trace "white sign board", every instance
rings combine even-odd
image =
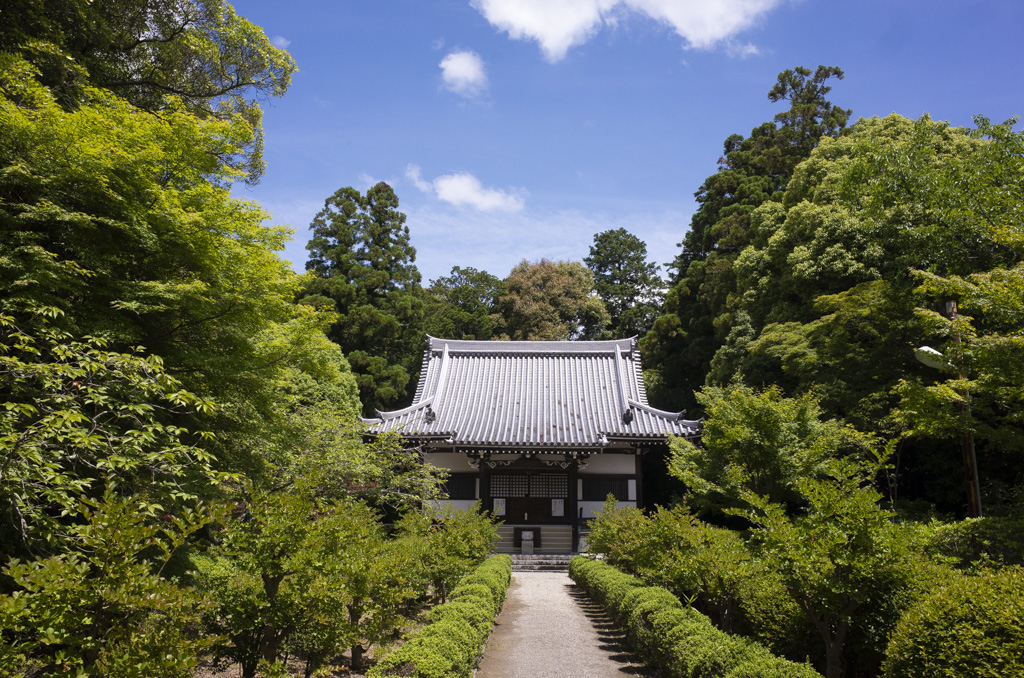
[[[558,498],[553,498],[551,506],[551,517],[564,517],[564,499]]]
[[[493,514],[499,516],[504,516],[506,513],[506,502],[505,498],[493,498]]]

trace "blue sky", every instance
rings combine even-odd
[[[257,187],[236,187],[235,195],[258,201],[274,214],[274,222],[295,228],[295,238],[282,255],[304,271],[309,223],[331,193],[347,185],[364,190],[381,179],[393,185],[405,213],[424,283],[448,273],[453,265],[477,267],[503,278],[521,259],[583,259],[598,232],[623,226],[646,242],[653,262],[671,261],[695,207],[693,193],[715,168],[726,136],[749,131],[784,108],[766,99],[779,71],[797,66],[837,65],[847,76],[834,84],[830,100],[853,111],[854,118],[896,113],[915,118],[923,114],[967,126],[976,113],[1001,121],[1024,112],[1024,3],[1020,0],[538,0],[374,0],[370,1],[238,0],[233,6],[292,54],[300,68],[287,95],[264,104],[266,175]]]

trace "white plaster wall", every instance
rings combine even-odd
[[[470,508],[476,504],[476,500],[437,500],[432,502],[433,505],[438,508],[442,508],[448,506],[458,510],[462,510]]]
[[[635,455],[629,454],[607,453],[602,453],[591,456],[587,468],[581,471],[581,475],[602,474],[609,474],[630,475],[636,473],[635,459]]]
[[[466,455],[461,453],[427,453],[423,455],[426,462],[436,467],[446,469],[455,472],[477,472],[477,470],[472,468],[469,464]]]
[[[604,502],[592,501],[579,501],[577,510],[582,509],[582,518],[591,518],[595,517],[595,511],[601,510],[604,506]],[[620,501],[616,503],[618,507],[629,506],[636,507],[636,501]]]

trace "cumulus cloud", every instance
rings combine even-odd
[[[286,49],[291,45],[291,41],[282,36],[278,35],[272,37],[270,41],[272,45],[280,49]]]
[[[501,190],[484,188],[479,180],[473,175],[466,173],[455,173],[436,178],[433,183],[439,199],[457,206],[468,205],[483,211],[518,211],[522,209],[524,202],[521,196],[507,193]]]
[[[562,59],[571,47],[585,43],[604,25],[614,25],[620,16],[631,12],[644,15],[670,27],[681,37],[688,48],[707,49],[751,26],[761,16],[779,4],[783,0],[471,0],[471,4],[495,27],[507,32],[512,39],[535,40],[548,60],[553,62]]]
[[[523,208],[524,200],[521,194],[490,188],[485,188],[477,178],[470,173],[458,172],[440,176],[431,181],[423,179],[420,166],[409,164],[406,170],[406,178],[420,191],[434,195],[440,200],[458,207],[467,206],[486,212],[516,212]]]
[[[486,91],[488,82],[483,62],[479,55],[471,51],[455,51],[445,56],[439,64],[442,72],[442,78],[446,89],[462,96],[473,98],[479,97]]]

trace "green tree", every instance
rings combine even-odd
[[[440,509],[434,509],[422,512],[408,512],[398,527],[402,533],[417,538],[420,550],[416,557],[423,568],[436,597],[442,603],[447,602],[448,595],[462,577],[479,564],[491,553],[498,538],[495,524],[490,516],[479,510],[479,505],[459,511],[447,506]]]
[[[46,324],[76,337],[102,337],[112,352],[160,356],[168,373],[179,379],[187,390],[222,406],[209,411],[160,419],[161,423],[224,434],[203,444],[221,470],[256,472],[262,464],[250,440],[268,427],[280,372],[293,360],[309,363],[307,335],[323,332],[324,315],[292,303],[301,280],[275,252],[287,240],[287,229],[262,225],[267,214],[253,204],[231,198],[229,184],[243,175],[218,159],[241,149],[253,133],[241,119],[199,119],[180,105],[172,105],[159,116],[139,115],[139,109],[105,91],[87,88],[88,99],[71,111],[58,105],[52,93],[35,82],[27,63],[7,54],[0,79],[0,219],[0,311],[13,317],[21,331],[36,336],[42,323],[33,309],[55,307],[63,313]],[[277,325],[290,346],[264,343],[265,332]]]
[[[701,444],[697,446],[684,439],[674,439],[670,444],[669,472],[685,483],[697,504],[709,511],[745,506],[744,493],[753,492],[776,503],[796,505],[803,499],[798,486],[806,479],[822,477],[836,456],[864,456],[871,448],[872,440],[840,421],[823,419],[817,400],[810,394],[795,398],[785,398],[777,387],[758,392],[740,384],[725,388],[707,387],[696,395],[706,414]]]
[[[984,442],[978,455],[991,455],[1001,469],[988,481],[1005,488],[1019,472],[1002,451],[1020,448],[1020,429],[1013,416],[1015,392],[1009,387],[1015,375],[1015,269],[1024,254],[1020,209],[1022,140],[1011,124],[995,125],[980,117],[976,130],[954,128],[926,117],[914,121],[896,115],[859,121],[841,139],[826,139],[795,172],[781,203],[766,203],[752,214],[754,238],[735,261],[737,287],[736,318],[742,317],[714,357],[709,382],[727,383],[739,372],[750,385],[778,384],[793,394],[815,390],[826,413],[842,416],[861,429],[898,436],[905,427],[932,440],[908,440],[903,450],[903,473],[908,482],[920,485],[948,510],[959,510],[961,491],[949,481],[959,453],[953,445],[963,424],[958,409],[966,386],[979,394],[976,426]],[[954,383],[954,372],[943,375],[917,364],[912,349],[933,341],[948,341],[945,348],[971,379],[988,380],[990,385]],[[969,315],[952,324],[944,318],[944,303],[961,298]],[[993,350],[982,348],[974,333],[991,334]],[[965,340],[962,352],[952,340],[958,328]],[[974,353],[989,355],[974,370]],[[931,405],[920,399],[932,385]]]
[[[0,483],[0,497],[4,518],[0,531],[4,553],[26,555],[61,553],[73,542],[73,521],[86,497],[97,497],[107,490],[130,496],[149,513],[170,511],[207,493],[209,485],[225,478],[213,470],[213,459],[201,444],[204,436],[161,421],[161,411],[210,408],[211,404],[182,389],[180,383],[167,374],[159,357],[110,352],[100,338],[77,341],[58,331],[44,329],[38,337],[21,330],[10,316],[0,316],[0,391],[5,397],[0,413],[0,449],[4,470]]]
[[[832,78],[843,79],[844,73],[837,67],[819,66],[814,72],[802,67],[782,72],[768,96],[772,102],[789,101],[791,108],[776,115],[774,122],[765,122],[745,138],[737,134],[726,139],[718,171],[707,178],[695,195],[699,205],[681,245],[682,250],[671,266],[676,271],[662,311],[642,347],[649,363],[660,365],[659,391],[650,395],[656,400],[689,401],[710,370],[712,357],[737,323],[730,302],[736,294],[734,261],[752,237],[751,213],[763,203],[780,200],[796,166],[809,155],[823,137],[840,136],[852,111],[838,108],[825,98],[832,88],[826,84]]]
[[[34,66],[35,76],[65,107],[74,107],[89,100],[88,86],[108,90],[138,109],[160,114],[179,105],[198,118],[234,119],[249,128],[251,136],[242,148],[222,151],[221,158],[228,162],[233,156],[242,161],[231,163],[245,168],[250,182],[257,181],[263,170],[260,99],[285,93],[296,65],[284,50],[272,46],[261,29],[238,15],[224,0],[115,0],[83,3],[72,0],[13,0],[0,9],[0,51],[21,56]]]
[[[797,485],[807,504],[807,510],[793,518],[784,507],[750,491],[744,495],[751,508],[740,512],[757,526],[752,535],[755,552],[781,575],[787,591],[817,631],[822,643],[826,678],[842,678],[851,666],[869,667],[882,659],[888,634],[895,626],[901,612],[909,606],[925,586],[926,569],[917,556],[912,532],[893,523],[893,515],[879,506],[881,495],[869,487],[875,468],[844,461],[832,463],[827,479],[800,478]],[[851,646],[857,650],[852,655],[846,653]]]
[[[570,340],[599,338],[609,322],[609,315],[600,299],[594,295],[594,276],[582,263],[542,259],[532,264],[525,260],[513,268],[504,282],[504,289],[497,302],[496,333],[512,340]]]
[[[663,282],[658,275],[658,266],[647,261],[647,248],[644,242],[623,228],[596,234],[588,256],[583,260],[594,276],[596,293],[606,305],[610,316],[610,331],[614,337],[643,336],[649,330],[657,315],[662,298]]]
[[[426,292],[424,329],[428,335],[442,338],[476,340],[489,340],[494,332],[494,321],[491,315],[494,311],[496,302],[502,291],[502,280],[484,271],[479,271],[471,267],[461,268],[454,265],[449,276],[432,280]]]
[[[398,199],[391,187],[382,182],[369,189],[364,196],[351,187],[341,189],[328,199],[311,224],[313,236],[307,246],[311,256],[305,267],[314,277],[306,283],[300,302],[317,306],[326,306],[339,315],[328,336],[341,346],[356,375],[365,412],[371,413],[377,408],[397,404],[405,395],[410,376],[418,370],[422,340],[423,297],[419,273],[414,264],[416,251],[409,243],[409,231],[404,214],[398,211]]]
[[[964,277],[953,276],[946,278],[919,272],[920,292],[927,299],[960,299],[960,310],[966,312],[951,320],[928,307],[917,310],[930,335],[943,338],[942,350],[949,364],[939,382],[927,385],[904,380],[897,389],[901,395],[900,415],[912,433],[932,437],[954,437],[963,432],[965,425],[971,433],[1004,449],[1019,453],[1024,447],[1024,343],[1024,263],[1010,269],[997,269]],[[970,418],[967,422],[959,411],[964,403],[971,404]]]
[[[85,500],[72,511],[83,520],[69,527],[69,551],[28,562],[11,559],[3,571],[18,590],[0,597],[0,676],[22,677],[41,675],[92,675],[131,678],[184,678],[191,676],[201,654],[219,639],[199,632],[200,615],[209,607],[194,591],[177,586],[161,575],[171,557],[208,519],[200,512],[181,508],[175,515],[165,514],[156,526],[151,520],[154,506],[106,493],[100,500]]]

